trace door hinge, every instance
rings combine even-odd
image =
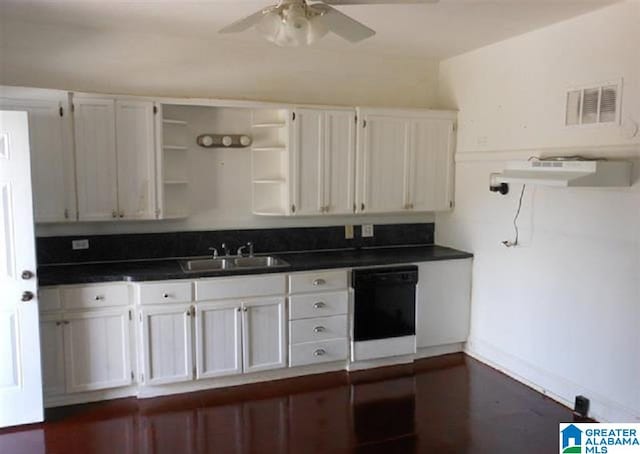
[[[358,117],[356,114],[354,118],[355,120],[356,125],[358,122]]]
[[[450,201],[449,204],[449,205],[451,209],[454,208],[454,201]]]
[[[295,213],[296,209],[296,207],[294,203],[291,207],[292,214],[293,213]]]
[[[366,128],[367,124],[367,121],[365,120],[363,120],[363,128]]]
[[[355,213],[357,210],[357,206],[355,202],[353,205],[353,212]]]
[[[296,113],[294,112],[292,112],[292,121],[295,121],[296,117]]]
[[[75,112],[75,105],[73,102],[71,105],[71,111],[74,112]]]
[[[129,310],[128,313],[129,319],[131,322],[132,318],[132,310]]]
[[[155,104],[153,107],[153,114],[157,114],[158,112],[158,108]]]
[[[61,105],[59,108],[59,116],[62,117],[64,116],[64,109]]]

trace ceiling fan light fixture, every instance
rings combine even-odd
[[[295,47],[308,45],[312,44],[326,35],[329,30],[325,23],[319,20],[320,15],[310,14],[305,6],[296,4],[286,5],[285,8],[272,10],[264,13],[264,16],[257,25],[256,28],[265,39],[281,47]]]

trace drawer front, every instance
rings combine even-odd
[[[315,342],[291,345],[290,350],[290,365],[291,367],[336,361],[346,360],[348,356],[348,344],[347,339],[336,339],[327,341]]]
[[[270,275],[268,276],[252,277],[244,276],[196,281],[195,286],[195,299],[199,301],[234,298],[241,298],[257,296],[281,295],[285,294],[285,275]]]
[[[302,295],[293,295],[289,297],[290,301],[289,318],[291,320],[316,317],[322,317],[347,314],[348,308],[348,291],[342,291],[340,292],[321,293]]]
[[[347,271],[343,270],[337,271],[326,271],[306,273],[301,273],[293,274],[289,276],[290,293],[295,293],[318,292],[330,290],[346,289],[348,284],[347,275]]]
[[[290,322],[290,343],[295,344],[309,342],[322,341],[332,339],[346,338],[348,333],[347,315],[339,315],[337,316],[312,318],[308,319],[294,320]]]
[[[58,288],[45,288],[47,287],[38,289],[38,300],[39,308],[40,312],[47,312],[59,310],[62,308],[59,291]]]
[[[65,309],[92,308],[101,308],[115,306],[125,306],[130,304],[128,286],[125,284],[111,284],[109,285],[81,286],[82,287],[69,287],[60,289],[62,300],[62,304]]]
[[[137,290],[138,300],[140,304],[184,303],[192,301],[192,283],[190,282],[176,282],[164,283],[142,284],[137,285]]]

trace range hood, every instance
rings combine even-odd
[[[492,175],[494,181],[498,183],[509,183],[538,185],[562,187],[622,187],[631,185],[631,162],[625,161],[579,160],[557,160],[537,160],[509,162],[503,172]]]

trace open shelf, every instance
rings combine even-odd
[[[188,147],[187,146],[177,145],[163,145],[163,149],[165,150],[180,151],[184,151],[188,150]]]
[[[253,128],[283,128],[287,126],[286,122],[272,122],[270,123],[257,123],[252,125]]]
[[[253,147],[252,150],[255,151],[259,152],[264,151],[286,151],[287,148],[284,146],[262,146],[260,147]]]
[[[186,126],[188,123],[186,121],[173,119],[168,119],[166,118],[161,121],[165,124],[172,125],[179,125]]]
[[[286,179],[258,179],[253,181],[254,184],[282,184],[286,183]]]

